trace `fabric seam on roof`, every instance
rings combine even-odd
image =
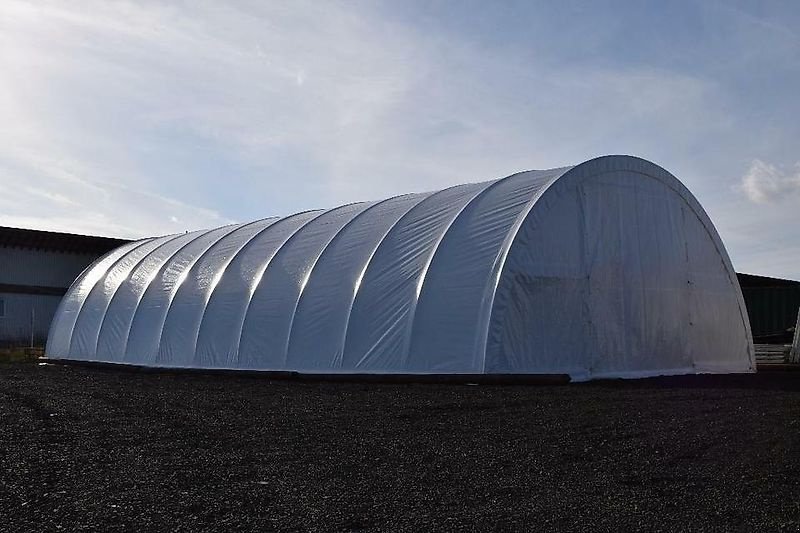
[[[52,337],[57,331],[58,322],[56,320],[61,318],[63,306],[67,304],[68,298],[71,293],[73,287],[79,286],[93,270],[107,257],[123,246],[127,246],[131,245],[131,250],[136,247],[135,243],[138,242],[141,244],[150,239],[141,239],[143,240],[125,243],[99,257],[81,271],[63,296],[56,309],[50,331],[48,335],[47,343],[49,344]],[[71,342],[71,338],[78,315],[85,300],[84,298],[80,304],[79,310],[76,314],[76,319],[72,326],[72,329],[69,337]]]
[[[127,358],[128,350],[128,345],[131,330],[136,318],[141,302],[155,279],[163,275],[164,270],[176,256],[188,247],[213,231],[219,228],[208,230],[203,230],[199,231],[198,235],[179,247],[168,257],[164,260],[153,276],[151,276],[137,300],[135,309],[127,328],[127,332],[121,345],[125,351],[121,356],[123,361]],[[235,223],[227,226],[222,226],[222,230],[223,228],[236,226]]]
[[[440,192],[458,187],[460,185],[456,185],[437,192],[422,193],[424,196],[411,206],[393,222],[379,239],[367,258],[356,281],[356,285],[353,289],[353,292],[346,315],[342,336],[340,349],[334,356],[338,358],[338,365],[331,365],[331,368],[341,368],[344,360],[344,356],[352,312],[364,278],[368,270],[372,260],[376,253],[387,237],[402,220],[414,209],[420,205],[429,198]]]
[[[254,296],[274,259],[287,243],[293,239],[295,235],[309,224],[324,215],[336,209],[340,209],[356,203],[346,204],[346,205],[324,210],[319,210],[319,213],[303,223],[292,231],[278,246],[268,259],[264,262],[262,271],[253,278],[257,280],[254,286],[250,287],[250,292],[243,313],[238,335],[234,336],[236,342],[236,346],[234,352],[237,364],[240,359],[240,354],[241,340],[244,333],[244,326],[246,322]],[[303,214],[311,213],[318,210],[309,210],[282,218],[281,221]]]
[[[290,346],[295,319],[296,314],[300,303],[305,293],[305,288],[309,283],[316,267],[320,259],[325,252],[347,227],[356,222],[360,217],[373,209],[390,201],[405,197],[411,196],[411,193],[407,194],[399,195],[379,201],[374,202],[366,207],[343,225],[324,246],[313,262],[307,275],[306,283],[302,286],[291,315],[288,335],[285,349],[284,362],[284,366],[288,362],[288,358],[290,353]]]
[[[200,330],[202,326],[209,303],[220,282],[225,275],[228,267],[234,259],[239,253],[250,245],[255,239],[284,218],[272,217],[262,219],[258,222],[273,220],[270,224],[259,230],[245,241],[231,256],[228,260],[222,262],[221,266],[214,275],[217,280],[205,300],[199,321],[196,328],[194,335],[193,347],[191,351],[193,356],[193,360],[197,360],[197,345],[199,338]],[[300,215],[306,212],[302,212],[292,216]]]
[[[261,219],[249,223],[245,223],[236,225],[228,231],[220,236],[212,242],[207,245],[205,249],[198,253],[196,257],[187,264],[185,269],[181,271],[179,276],[183,276],[184,272],[188,275],[198,262],[216,245],[225,238],[243,228],[266,219]],[[168,318],[175,298],[184,280],[177,284],[172,289],[166,309],[163,315],[156,345],[157,350],[155,354],[155,360],[159,358],[161,342]],[[209,232],[216,230],[209,230]]]
[[[82,298],[78,310],[75,314],[75,319],[70,330],[68,352],[72,353],[73,351],[72,346],[75,332],[75,328],[84,309],[84,305],[101,280],[105,280],[105,275],[121,261],[131,253],[148,243],[156,239],[154,238],[148,238],[138,242],[128,250],[105,269],[103,275],[99,276],[91,288],[86,292],[86,296]],[[68,294],[64,299],[68,299]]]
[[[401,355],[404,365],[410,356],[410,350],[418,302],[424,286],[429,269],[438,251],[441,244],[450,230],[462,214],[476,201],[492,188],[510,178],[510,177],[497,179],[488,183],[463,205],[447,224],[434,245],[422,269],[415,294],[409,310],[408,326],[404,337]]]
[[[106,310],[103,314],[95,341],[94,354],[96,356],[99,345],[99,340],[108,315],[108,310],[113,302],[120,288],[129,278],[134,271],[142,265],[142,263],[154,253],[171,243],[185,235],[186,234],[173,234],[172,238],[164,241],[142,257],[130,270],[128,275],[125,280],[114,288],[114,289],[108,300],[108,305],[106,306]]]
[[[284,220],[307,213],[315,211],[313,210],[309,210],[282,217],[268,217],[259,221],[265,221],[274,219],[272,223],[266,226],[257,232],[241,245],[241,247],[233,253],[223,268],[221,273],[215,275],[220,279],[211,290],[204,306],[200,321],[197,328],[197,332],[195,336],[194,349],[194,356],[196,356],[197,344],[202,327],[205,320],[205,312],[215,293],[217,288],[226,274],[228,266],[242,253],[252,245],[255,239],[274,226]]]

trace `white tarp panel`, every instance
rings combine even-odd
[[[705,372],[753,371],[752,341],[740,289],[725,249],[703,209],[677,179],[653,163],[627,156],[607,156],[573,167],[520,173],[500,180],[457,186],[434,193],[415,194],[187,234],[129,243],[93,264],[71,287],[54,319],[47,348],[49,357],[172,367],[283,370],[330,373],[475,373],[568,374],[577,379]]]
[[[101,326],[109,304],[118,287],[125,281],[133,268],[152,251],[173,238],[173,236],[166,236],[148,241],[130,251],[115,262],[108,270],[103,277],[86,296],[75,324],[70,345],[70,351],[76,358],[90,360],[96,357],[96,349]]]
[[[435,250],[435,246],[453,219],[468,202],[489,185],[489,183],[456,186],[431,195],[405,214],[383,239],[367,266],[352,306],[346,338],[342,367],[348,370],[358,369],[403,372],[408,364],[405,349],[406,330],[410,327],[411,309],[416,299],[423,269],[428,259]]]
[[[297,369],[334,371],[342,368],[342,358],[346,333],[354,298],[360,286],[365,267],[387,233],[406,213],[429,195],[420,193],[391,198],[375,204],[358,215],[337,234],[320,256],[315,266],[298,303],[294,318],[288,351],[288,364]]]
[[[197,260],[205,254],[207,250],[225,236],[242,226],[235,225],[218,228],[204,233],[181,248],[169,259],[150,282],[139,303],[132,321],[123,360],[128,363],[146,365],[159,363],[157,356],[166,318],[177,290],[188,275],[191,268]]]
[[[238,252],[225,270],[210,299],[198,335],[197,355],[202,359],[217,361],[217,366],[235,368],[244,366],[244,360],[238,356],[240,340],[246,315],[255,290],[276,254],[297,232],[319,216],[322,211],[309,211],[281,219],[260,233]]]
[[[697,371],[706,372],[730,371],[732,365],[730,353],[740,353],[745,349],[746,343],[742,336],[733,333],[730,324],[748,320],[744,306],[740,305],[741,295],[735,274],[731,274],[725,263],[720,259],[725,250],[715,248],[715,244],[721,247],[721,243],[714,243],[715,232],[712,236],[707,230],[711,224],[685,210],[685,224],[687,232],[686,251],[690,259],[688,280],[689,294],[689,328],[686,340],[689,357]]]
[[[416,372],[445,373],[457,371],[481,372],[480,361],[475,356],[475,337],[463,333],[478,331],[485,285],[504,239],[520,213],[535,192],[547,184],[566,169],[520,173],[496,182],[481,192],[459,215],[444,236],[425,275],[413,323],[408,368]],[[472,246],[463,246],[468,241]]]
[[[352,204],[327,211],[310,221],[303,227],[277,251],[254,289],[240,334],[239,354],[242,364],[257,368],[283,369],[286,364],[286,350],[295,309],[306,282],[307,276],[325,245],[338,231],[345,224],[365,208],[368,204]]]
[[[544,373],[567,372],[576,380],[597,377],[637,377],[705,371],[743,372],[753,368],[747,320],[737,300],[738,282],[726,256],[704,225],[705,213],[672,176],[652,164],[637,172],[600,159],[590,173],[585,167],[558,180],[542,195],[520,229],[505,263],[494,301],[485,358],[488,372],[517,373],[535,367]],[[694,272],[703,272],[702,283]],[[703,296],[696,296],[699,284]]]
[[[198,360],[196,349],[197,336],[207,304],[217,284],[221,279],[226,267],[240,249],[242,248],[263,230],[273,224],[278,219],[270,218],[243,225],[224,237],[208,249],[194,264],[177,290],[174,297],[162,331],[158,359],[174,362],[178,366],[197,366],[201,367],[214,362]]]
[[[151,240],[147,239],[140,241],[135,241],[124,245],[112,251],[89,266],[78,277],[60,303],[52,322],[47,345],[52,353],[69,354],[72,336],[80,311],[89,293],[95,286],[107,273],[109,268],[120,258],[132,250]]]
[[[183,234],[165,242],[149,254],[145,256],[116,290],[104,314],[97,342],[96,357],[103,360],[120,361],[124,357],[127,339],[136,310],[148,286],[165,263],[179,250],[199,236],[205,234],[205,230],[191,233]]]

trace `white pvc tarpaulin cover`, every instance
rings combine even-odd
[[[135,241],[112,251],[84,271],[67,292],[51,326],[46,355],[53,358],[164,367],[290,371],[314,373],[475,374],[566,374],[578,379],[754,370],[752,339],[738,281],[719,236],[698,202],[676,178],[655,164],[630,156],[607,156],[572,167],[523,172],[499,180],[455,186],[438,192],[413,194],[196,232]]]

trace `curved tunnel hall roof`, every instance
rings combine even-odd
[[[47,346],[49,357],[151,366],[301,371],[306,372],[429,373],[540,372],[536,367],[517,367],[507,354],[493,355],[503,340],[492,337],[497,316],[495,300],[504,295],[506,263],[516,240],[552,185],[613,173],[657,177],[698,213],[728,277],[735,276],[719,239],[699,205],[674,177],[650,162],[627,156],[607,156],[573,167],[523,172],[492,181],[459,185],[435,192],[407,194],[380,201],[358,203],[182,234],[145,239],[125,244],[97,261],[76,280],[56,313]]]

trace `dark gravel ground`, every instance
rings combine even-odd
[[[167,530],[173,531],[306,530],[493,530],[800,531],[800,373],[770,373],[546,386],[494,386],[379,384],[283,381],[226,375],[135,373],[109,369],[0,363],[0,531]]]

